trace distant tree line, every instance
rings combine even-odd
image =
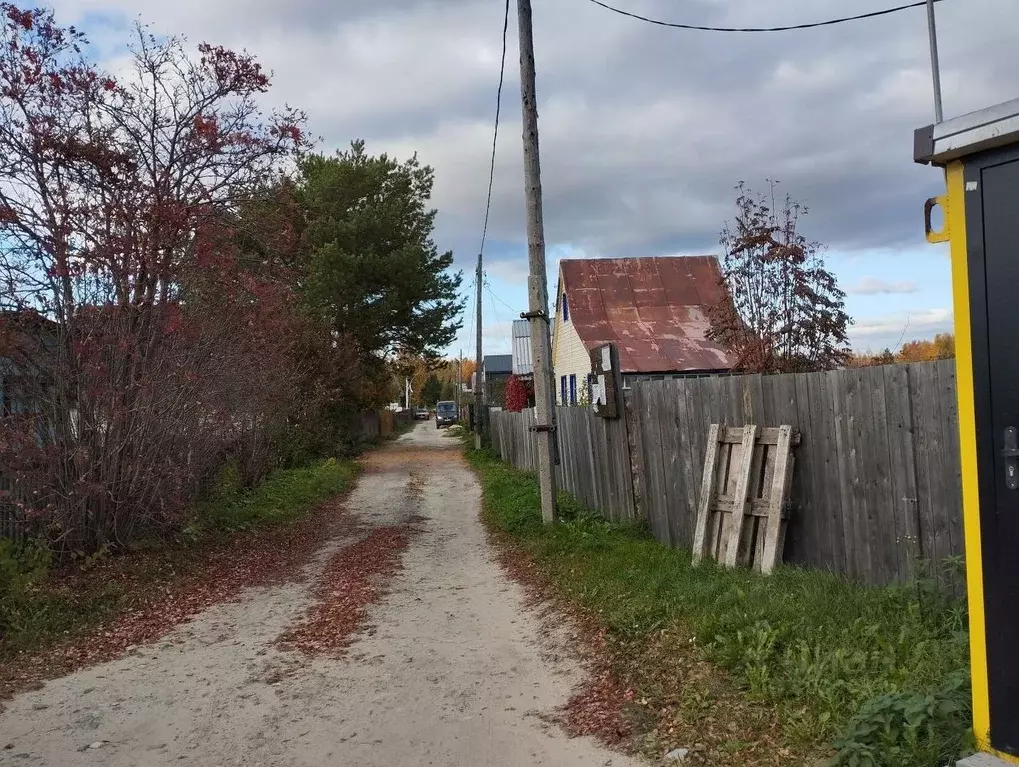
[[[851,367],[864,367],[878,365],[901,363],[907,363],[942,360],[955,358],[955,344],[954,333],[939,333],[931,340],[920,340],[908,342],[902,345],[898,352],[893,352],[888,347],[876,354],[860,354],[854,355],[847,365]]]
[[[405,376],[411,379],[412,396],[410,404],[399,402],[406,406],[422,405],[432,408],[439,401],[454,401],[457,395],[458,383],[470,387],[475,367],[474,360],[465,358],[461,360],[418,356],[405,356],[398,360],[394,367],[397,379],[394,383],[398,388],[403,386]],[[400,388],[401,395],[404,389]]]

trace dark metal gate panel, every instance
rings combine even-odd
[[[1008,429],[1019,429],[1019,151],[1011,149],[976,156],[966,161],[966,192],[977,453],[983,551],[983,571],[990,712],[990,738],[993,749],[1019,754],[1019,608],[1019,446]]]

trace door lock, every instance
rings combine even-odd
[[[1005,480],[1007,489],[1014,491],[1019,489],[1019,430],[1011,426],[1004,429],[1002,456],[1004,460]]]

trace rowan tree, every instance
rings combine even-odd
[[[734,370],[759,373],[798,372],[842,367],[850,358],[847,329],[852,322],[844,307],[844,293],[838,287],[835,277],[825,269],[821,244],[807,240],[798,230],[800,219],[808,209],[788,196],[776,198],[776,182],[771,182],[768,196],[753,193],[742,181],[737,187],[736,218],[721,230],[723,299],[709,310],[710,336],[730,352]]]
[[[131,537],[138,529],[159,529],[180,519],[228,450],[240,455],[253,480],[265,470],[275,432],[285,427],[295,367],[294,277],[287,266],[266,255],[255,267],[238,245],[237,225],[244,205],[255,200],[261,190],[278,186],[289,157],[306,148],[300,112],[262,113],[257,98],[269,88],[269,77],[252,57],[203,42],[194,53],[178,38],[157,39],[137,26],[127,72],[117,81],[87,58],[87,42],[77,30],[59,27],[51,12],[0,3],[0,296],[12,334],[1,353],[19,373],[28,417],[4,419],[0,472],[13,479],[23,514],[43,516],[65,546],[86,548]],[[30,451],[11,448],[18,443],[34,445]]]

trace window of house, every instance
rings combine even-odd
[[[569,376],[569,389],[570,397],[569,401],[571,405],[577,404],[577,382],[575,373]]]
[[[560,403],[564,405],[567,404],[567,376],[563,375],[560,379]]]
[[[562,311],[564,323],[569,321],[569,312],[567,296],[565,290],[562,295]]]

